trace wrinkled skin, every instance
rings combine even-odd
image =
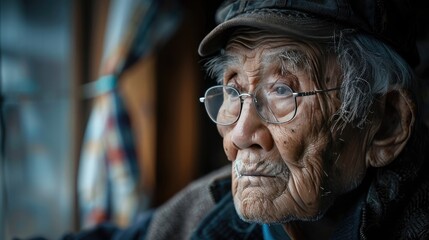
[[[250,98],[246,98],[243,104],[240,118],[234,125],[217,127],[223,139],[224,149],[229,160],[233,162],[232,175],[232,191],[237,212],[244,220],[263,223],[270,222],[287,222],[298,219],[303,220],[317,220],[322,218],[327,209],[338,196],[356,187],[363,179],[367,166],[365,159],[366,146],[373,133],[368,129],[355,129],[347,126],[343,131],[334,131],[332,119],[339,106],[339,92],[332,92],[297,98],[298,108],[296,117],[290,122],[283,124],[269,124],[259,117]],[[223,78],[223,85],[231,85],[243,92],[252,93],[259,83],[280,81],[290,85],[295,92],[310,91],[315,89],[332,88],[342,85],[336,64],[332,57],[323,57],[318,47],[285,38],[259,37],[257,45],[242,40],[229,42],[225,54],[234,56],[236,60],[227,65]],[[287,74],[281,71],[279,61],[275,58],[267,61],[267,56],[285,51],[287,49],[299,49],[309,58],[307,71],[301,68],[289,69]]]

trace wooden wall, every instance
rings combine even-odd
[[[213,24],[213,12],[218,3],[214,1],[209,5],[199,1],[184,1],[184,18],[178,29],[172,38],[149,57],[143,59],[129,70],[123,77],[121,87],[125,94],[135,130],[142,177],[142,189],[153,193],[153,199],[152,206],[156,206],[164,202],[194,179],[222,165],[227,163],[222,152],[221,139],[218,135],[215,125],[211,123],[206,115],[203,105],[198,100],[208,86],[215,83],[205,78],[197,51],[199,42]]]

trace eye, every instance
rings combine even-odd
[[[275,88],[275,92],[280,95],[284,95],[290,92],[288,90],[286,87],[282,86],[278,86]]]
[[[276,94],[278,96],[286,97],[291,95],[292,94],[292,90],[287,85],[281,84],[275,84],[272,89],[272,93]]]
[[[225,87],[225,93],[230,96],[233,97],[238,96],[238,94],[237,90],[231,87]]]
[[[226,85],[234,87],[236,87],[237,83],[237,77],[238,77],[236,72],[234,71],[228,70],[225,74],[223,80],[223,84]]]

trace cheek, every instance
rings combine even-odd
[[[288,138],[283,138],[279,143],[279,150],[283,160],[287,165],[291,172],[288,187],[291,194],[295,199],[300,199],[307,208],[312,209],[319,207],[320,197],[326,194],[327,189],[323,186],[326,181],[327,173],[326,175],[327,170],[325,169],[328,165],[331,157],[328,152],[331,141],[330,134],[328,130],[322,127],[316,130],[308,131],[309,128],[303,129],[300,133],[290,134]]]
[[[234,161],[236,158],[238,150],[235,148],[231,140],[231,138],[225,137],[223,137],[223,148],[226,156],[229,161]]]
[[[332,157],[330,153],[332,144],[332,137],[328,124],[322,124],[326,121],[320,115],[312,114],[304,115],[307,122],[290,126],[283,131],[278,131],[279,135],[275,138],[281,156],[283,160],[287,165],[291,173],[290,180],[288,186],[290,192],[294,199],[300,199],[303,204],[310,209],[321,208],[321,197],[326,195],[331,191],[325,186]]]
[[[225,126],[217,125],[217,127],[218,133],[222,136],[220,137],[224,137],[226,134],[228,128]]]
[[[220,135],[223,139],[223,145],[224,151],[226,155],[228,160],[232,161],[236,158],[237,150],[234,146],[232,142],[230,137],[228,137],[228,135],[231,131],[231,128],[227,126],[219,126],[218,124],[217,128]]]
[[[322,155],[328,146],[331,138],[331,134],[327,125],[321,124],[322,120],[313,122],[311,118],[305,118],[309,120],[304,123],[298,122],[298,121],[293,124],[281,126],[272,126],[271,129],[272,135],[278,150],[284,162],[289,165],[298,168],[304,168],[307,164],[311,164],[317,159],[317,161],[321,161]]]
[[[362,181],[365,175],[367,168],[365,161],[365,152],[367,151],[366,146],[367,146],[365,134],[361,134],[365,131],[360,129],[360,133],[356,132],[351,133],[344,136],[340,137],[341,140],[338,149],[338,155],[333,162],[332,177],[328,178],[332,180],[331,186],[335,187],[337,193],[344,193],[349,191],[357,187]]]
[[[289,127],[279,128],[272,129],[273,134],[273,138],[279,152],[282,157],[283,161],[290,165],[294,165],[299,164],[299,160],[303,154],[305,150],[305,139],[304,137],[307,133],[301,130],[300,126],[293,125]]]

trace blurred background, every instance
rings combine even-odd
[[[0,0],[0,108],[1,131],[0,188],[0,239],[24,238],[38,236],[56,239],[65,233],[88,228],[103,221],[111,221],[125,228],[143,211],[160,205],[191,181],[227,163],[215,125],[211,123],[198,99],[214,82],[206,77],[201,67],[203,60],[197,54],[198,43],[213,26],[214,12],[221,1],[161,0]],[[416,72],[423,80],[428,78],[429,54],[427,7],[421,7],[419,17],[419,48],[423,59]],[[424,117],[428,119],[429,100],[428,81],[424,80],[421,83]]]
[[[213,25],[213,13],[220,1],[77,0],[0,0],[1,104],[1,129],[0,202],[0,239],[41,235],[54,240],[66,232],[86,228],[105,220],[113,221],[122,226],[128,225],[139,211],[158,206],[192,180],[226,163],[221,144],[221,140],[198,100],[208,86],[215,83],[204,77],[197,51],[198,43]]]

